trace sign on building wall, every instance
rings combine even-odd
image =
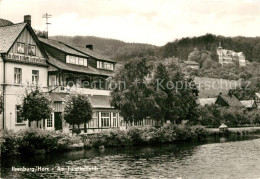
[[[5,59],[20,61],[31,63],[46,64],[46,60],[43,58],[33,56],[29,56],[21,54],[18,54],[10,53],[4,57],[7,58]]]

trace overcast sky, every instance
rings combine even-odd
[[[260,36],[260,0],[0,0],[0,18],[8,19],[15,23],[22,22],[25,14],[32,14],[32,27],[41,31],[45,29],[45,21],[41,15],[47,12],[52,15],[50,22],[52,23],[49,27],[49,35],[79,35],[94,36],[117,39],[129,42],[133,42],[148,43],[156,45],[163,45],[168,42],[184,37],[188,37],[203,35],[207,33],[212,33],[217,35],[232,36],[240,35],[253,37]]]

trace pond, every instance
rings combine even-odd
[[[260,178],[260,138],[249,138],[247,137],[234,140],[223,138],[215,142],[201,143],[181,143],[173,145],[167,145],[140,147],[118,148],[94,149],[82,151],[76,151],[64,153],[35,156],[36,157],[25,156],[18,158],[1,159],[1,170],[2,178],[166,178],[191,179],[226,178],[228,179],[232,178],[236,179],[241,178]],[[17,171],[19,170],[28,170],[26,171]]]

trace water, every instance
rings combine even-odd
[[[93,178],[157,178],[208,179],[214,178],[215,179],[236,179],[240,178],[251,179],[256,179],[260,178],[260,139],[226,141],[222,137],[221,142],[215,143],[195,143],[157,146],[104,149],[100,149],[84,151],[79,151],[33,157],[27,157],[7,159],[1,160],[2,176],[4,178]],[[51,171],[19,172],[14,172],[10,167],[17,167],[34,168],[37,166],[45,167]],[[68,167],[75,169],[77,166],[86,171],[68,171]],[[56,171],[60,169],[65,171]]]

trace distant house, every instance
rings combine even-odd
[[[255,93],[255,99],[254,99],[256,104],[260,110],[260,93]]]
[[[216,104],[217,104],[224,107],[242,108],[244,108],[244,105],[233,95],[229,92],[228,94],[221,94],[221,93],[219,94],[215,103]]]
[[[198,63],[194,61],[184,61],[184,62],[183,66],[187,68],[189,67],[190,68],[195,69],[199,69],[200,67],[199,63]]]
[[[219,63],[223,65],[222,66],[226,64],[238,64],[240,66],[246,66],[246,58],[243,52],[236,52],[232,50],[224,49],[222,47],[220,42],[218,49],[217,47],[217,52],[219,59]]]
[[[255,101],[256,100],[241,100],[243,101],[239,101],[243,104],[243,106],[249,110],[252,110],[257,108],[258,107]]]
[[[209,105],[215,104],[215,103],[217,99],[218,98],[199,98],[197,102],[198,102],[198,104],[204,107],[204,106]]]

